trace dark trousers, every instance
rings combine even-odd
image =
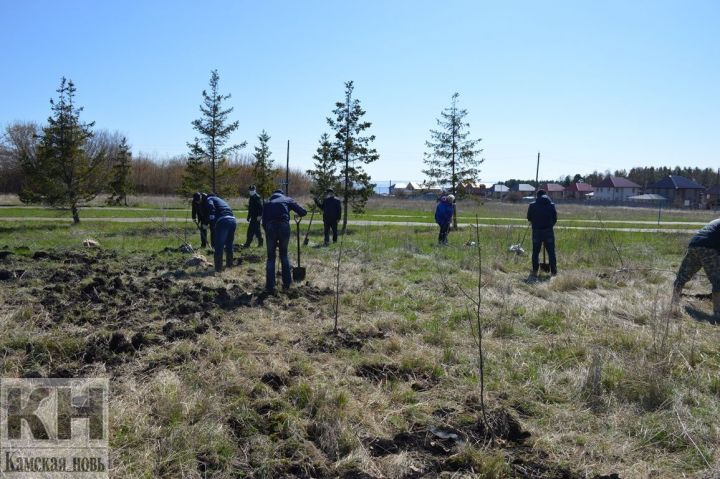
[[[236,226],[236,219],[233,217],[223,217],[216,221],[214,229],[214,253],[215,269],[222,269],[223,249],[225,252],[228,265],[231,265],[233,257],[233,245]]]
[[[251,219],[248,227],[246,241],[244,246],[249,248],[253,240],[256,237],[258,241],[258,245],[260,248],[263,244],[263,239],[260,222],[255,219]]]
[[[556,274],[557,270],[554,232],[551,227],[547,229],[537,229],[532,231],[532,244],[533,248],[532,253],[532,269],[534,273],[537,273],[539,269],[539,256],[542,245],[544,244],[548,255],[551,274]]]
[[[448,223],[443,225],[439,225],[440,229],[438,238],[438,242],[442,244],[446,244],[447,242],[450,229],[450,223]]]
[[[208,230],[210,233],[210,246],[213,247],[213,234],[211,229],[209,225],[202,225],[197,229],[199,229],[201,244],[201,248],[204,248],[208,246],[207,238],[208,236]]]
[[[337,243],[338,229],[338,221],[337,220],[333,221],[323,221],[324,229],[324,242],[326,245],[329,244],[329,236],[331,230],[332,234],[333,243]]]
[[[288,288],[292,282],[291,269],[288,254],[288,247],[291,233],[289,223],[282,222],[266,224],[265,227],[267,250],[266,275],[266,290],[271,291],[275,290],[276,274],[275,275],[276,248],[279,252],[282,272],[282,279],[283,287]]]

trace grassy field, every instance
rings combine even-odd
[[[119,478],[341,477],[354,478],[437,477],[598,478],[615,473],[624,478],[717,477],[720,457],[720,334],[711,314],[708,281],[702,274],[689,284],[680,308],[670,309],[671,283],[690,235],[590,230],[557,230],[560,276],[528,282],[529,258],[508,252],[508,245],[521,241],[523,230],[500,225],[481,229],[481,320],[483,336],[487,425],[482,419],[476,340],[470,327],[479,266],[472,228],[451,233],[449,248],[438,248],[434,226],[352,226],[343,243],[338,334],[332,334],[335,268],[339,245],[322,249],[317,228],[302,253],[309,280],[276,297],[263,294],[264,252],[256,248],[237,253],[243,263],[218,275],[203,267],[184,266],[188,256],[175,251],[187,234],[195,245],[198,237],[182,224],[84,222],[76,226],[57,222],[0,220],[0,251],[12,253],[0,261],[0,343],[2,376],[103,376],[111,379],[111,476]],[[485,217],[522,217],[525,205],[484,205]],[[372,204],[370,214],[428,214],[424,209],[398,208],[380,202]],[[607,218],[633,225],[650,212],[606,212]],[[712,214],[679,211],[676,221],[706,221]],[[100,249],[84,249],[80,243],[88,236],[100,241]],[[588,214],[579,207],[565,216]]]

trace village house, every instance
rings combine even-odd
[[[580,200],[590,198],[594,196],[594,188],[589,184],[581,182],[571,184],[565,188],[565,199],[576,199]]]
[[[489,189],[488,197],[498,199],[502,199],[509,193],[509,189],[507,186],[500,184],[495,184]]]
[[[595,190],[594,198],[599,200],[614,201],[627,201],[630,196],[639,195],[641,187],[637,184],[624,177],[607,176],[607,177],[594,186]]]
[[[472,182],[468,181],[459,185],[458,191],[466,194],[480,196],[485,196],[487,188],[485,184],[477,182]]]
[[[715,186],[711,187],[706,190],[705,202],[707,209],[717,209],[720,204],[720,184]]]
[[[521,183],[512,186],[510,189],[513,192],[517,192],[521,193],[523,197],[532,195],[535,191],[535,187],[532,186],[532,185]]]
[[[544,190],[550,198],[554,201],[558,200],[563,199],[564,195],[565,188],[561,185],[556,183],[546,183],[540,185],[540,189]]]
[[[704,203],[705,187],[690,179],[681,176],[671,175],[668,176],[653,184],[648,187],[648,192],[660,195],[668,199],[668,203],[673,207],[681,207],[696,208],[701,207]]]

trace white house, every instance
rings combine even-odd
[[[634,196],[640,193],[641,186],[633,182],[626,178],[620,177],[608,176],[594,187],[595,191],[594,198],[598,200],[621,201],[627,201],[630,196]]]

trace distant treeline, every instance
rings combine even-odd
[[[620,170],[600,172],[596,171],[585,175],[577,174],[573,176],[568,175],[563,178],[539,181],[540,184],[551,183],[557,183],[566,187],[573,183],[584,182],[595,186],[608,176],[624,177],[638,184],[643,188],[647,187],[669,175],[686,177],[706,187],[720,185],[720,171],[711,168],[685,167],[675,166],[674,168],[668,167],[634,167],[629,170]],[[523,183],[537,187],[535,180],[510,179],[504,182],[506,186],[511,187]]]
[[[187,157],[182,155],[162,159],[141,153],[132,155],[130,179],[132,191],[137,194],[170,195],[178,194],[185,169]],[[41,125],[31,123],[16,123],[7,127],[0,141],[0,194],[19,194],[25,179],[20,163],[20,154],[32,154],[36,144],[37,137],[41,132]],[[253,184],[253,156],[248,154],[237,154],[228,160],[228,181],[237,186],[233,194],[246,194],[248,185]],[[307,193],[312,185],[306,174],[290,168],[290,182],[291,194]],[[111,149],[118,141],[120,135],[104,131],[97,131],[93,138],[92,143],[110,145]],[[277,169],[276,185],[285,181],[285,168]],[[114,157],[111,153],[110,158]]]

